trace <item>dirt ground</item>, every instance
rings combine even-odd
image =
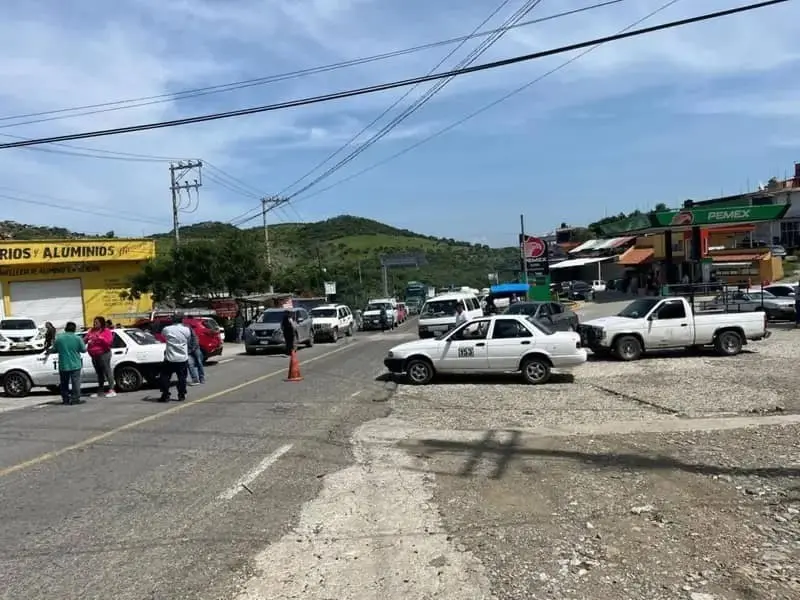
[[[509,432],[477,444],[430,439],[419,442],[417,450],[435,476],[435,498],[445,525],[456,541],[477,556],[487,569],[494,593],[501,599],[575,599],[598,600],[641,599],[741,600],[800,599],[800,425],[710,432],[554,437],[520,445]]]
[[[778,330],[770,340],[754,345],[740,357],[722,358],[711,355],[650,358],[636,363],[594,362],[548,385],[531,387],[511,381],[462,379],[446,380],[422,389],[400,385],[392,400],[392,417],[406,429],[398,443],[431,478],[433,501],[454,544],[484,565],[494,596],[502,600],[675,600],[797,600],[800,596],[800,429],[798,422],[800,373],[795,366],[800,349],[800,334]],[[786,424],[687,431],[695,423],[708,419],[722,423],[736,418],[755,425],[784,420]]]

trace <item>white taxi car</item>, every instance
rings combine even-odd
[[[391,349],[384,361],[385,366],[393,373],[405,373],[412,384],[421,385],[429,383],[437,373],[475,373],[520,372],[527,383],[542,384],[550,380],[552,368],[568,370],[587,362],[587,351],[581,346],[580,335],[571,331],[555,331],[522,315],[500,315],[474,319],[439,337],[432,339],[422,339],[402,344]]]
[[[151,333],[136,329],[115,329],[112,347],[111,365],[114,372],[117,390],[121,392],[131,392],[140,389],[145,381],[155,383],[164,359],[165,344],[158,341]],[[8,396],[18,398],[27,396],[33,387],[44,387],[54,392],[58,391],[59,384],[58,355],[42,353],[8,360],[0,363],[0,382]],[[97,379],[89,354],[83,353],[82,386],[97,385]]]

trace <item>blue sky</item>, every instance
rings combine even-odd
[[[369,217],[418,232],[495,245],[512,244],[523,212],[531,232],[543,232],[561,223],[584,224],[608,214],[744,191],[773,176],[783,177],[800,157],[800,87],[786,74],[798,72],[800,57],[795,25],[800,17],[798,2],[782,6],[604,46],[483,114],[392,161],[326,191],[315,193],[416,143],[567,60],[570,54],[460,78],[359,157],[270,217],[273,222],[321,219],[345,213]],[[500,0],[177,0],[118,0],[112,12],[104,1],[35,0],[4,8],[0,29],[0,117],[157,95],[313,67],[468,34],[500,4]],[[169,173],[167,160],[105,160],[109,152],[206,160],[210,164],[197,211],[182,215],[182,221],[229,220],[256,207],[258,196],[278,193],[344,144],[405,92],[398,90],[326,104],[178,128],[30,149],[5,150],[0,165],[2,219],[102,233],[112,228],[119,235],[137,235],[170,229]],[[455,46],[447,46],[370,64],[229,92],[102,113],[20,125],[25,119],[0,121],[0,134],[31,137],[127,125],[250,106],[403,78],[427,72]],[[615,33],[663,4],[665,0],[625,0],[609,7],[510,31],[481,57],[480,62]],[[680,0],[646,23],[651,24],[746,3],[729,0]],[[596,0],[542,0],[526,19],[595,4]],[[511,0],[487,27],[498,26],[525,2]],[[447,64],[453,65],[478,44],[468,42]],[[429,89],[422,85],[388,118]]]

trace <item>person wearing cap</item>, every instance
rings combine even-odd
[[[185,400],[187,391],[187,378],[189,355],[189,349],[192,337],[192,330],[183,323],[183,315],[179,313],[172,316],[172,323],[161,330],[166,343],[164,359],[160,376],[161,395],[159,401],[164,402],[170,401],[170,385],[173,373],[177,375],[177,388],[179,401]]]

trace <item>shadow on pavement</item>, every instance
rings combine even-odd
[[[496,385],[525,385],[524,381],[520,374],[508,373],[510,374],[492,375],[438,375],[427,385],[473,385],[477,384]],[[392,382],[399,384],[411,385],[404,374],[393,374],[387,372],[376,377],[374,381],[385,382]],[[571,373],[553,373],[551,378],[546,385],[561,385],[574,383],[576,377]]]
[[[470,442],[434,439],[430,438],[400,442],[399,446],[409,451],[425,454],[464,454],[465,462],[455,475],[460,477],[474,476],[477,466],[485,459],[490,459],[495,465],[489,478],[498,479],[505,475],[513,459],[537,457],[573,460],[598,469],[678,470],[685,472],[706,475],[752,476],[765,478],[800,477],[800,467],[779,467],[745,468],[686,462],[666,455],[649,456],[630,453],[591,453],[567,450],[520,447],[521,432],[516,430],[502,430],[508,441],[497,440],[498,430],[488,430],[479,441]],[[453,473],[432,472],[441,475],[454,475]]]

